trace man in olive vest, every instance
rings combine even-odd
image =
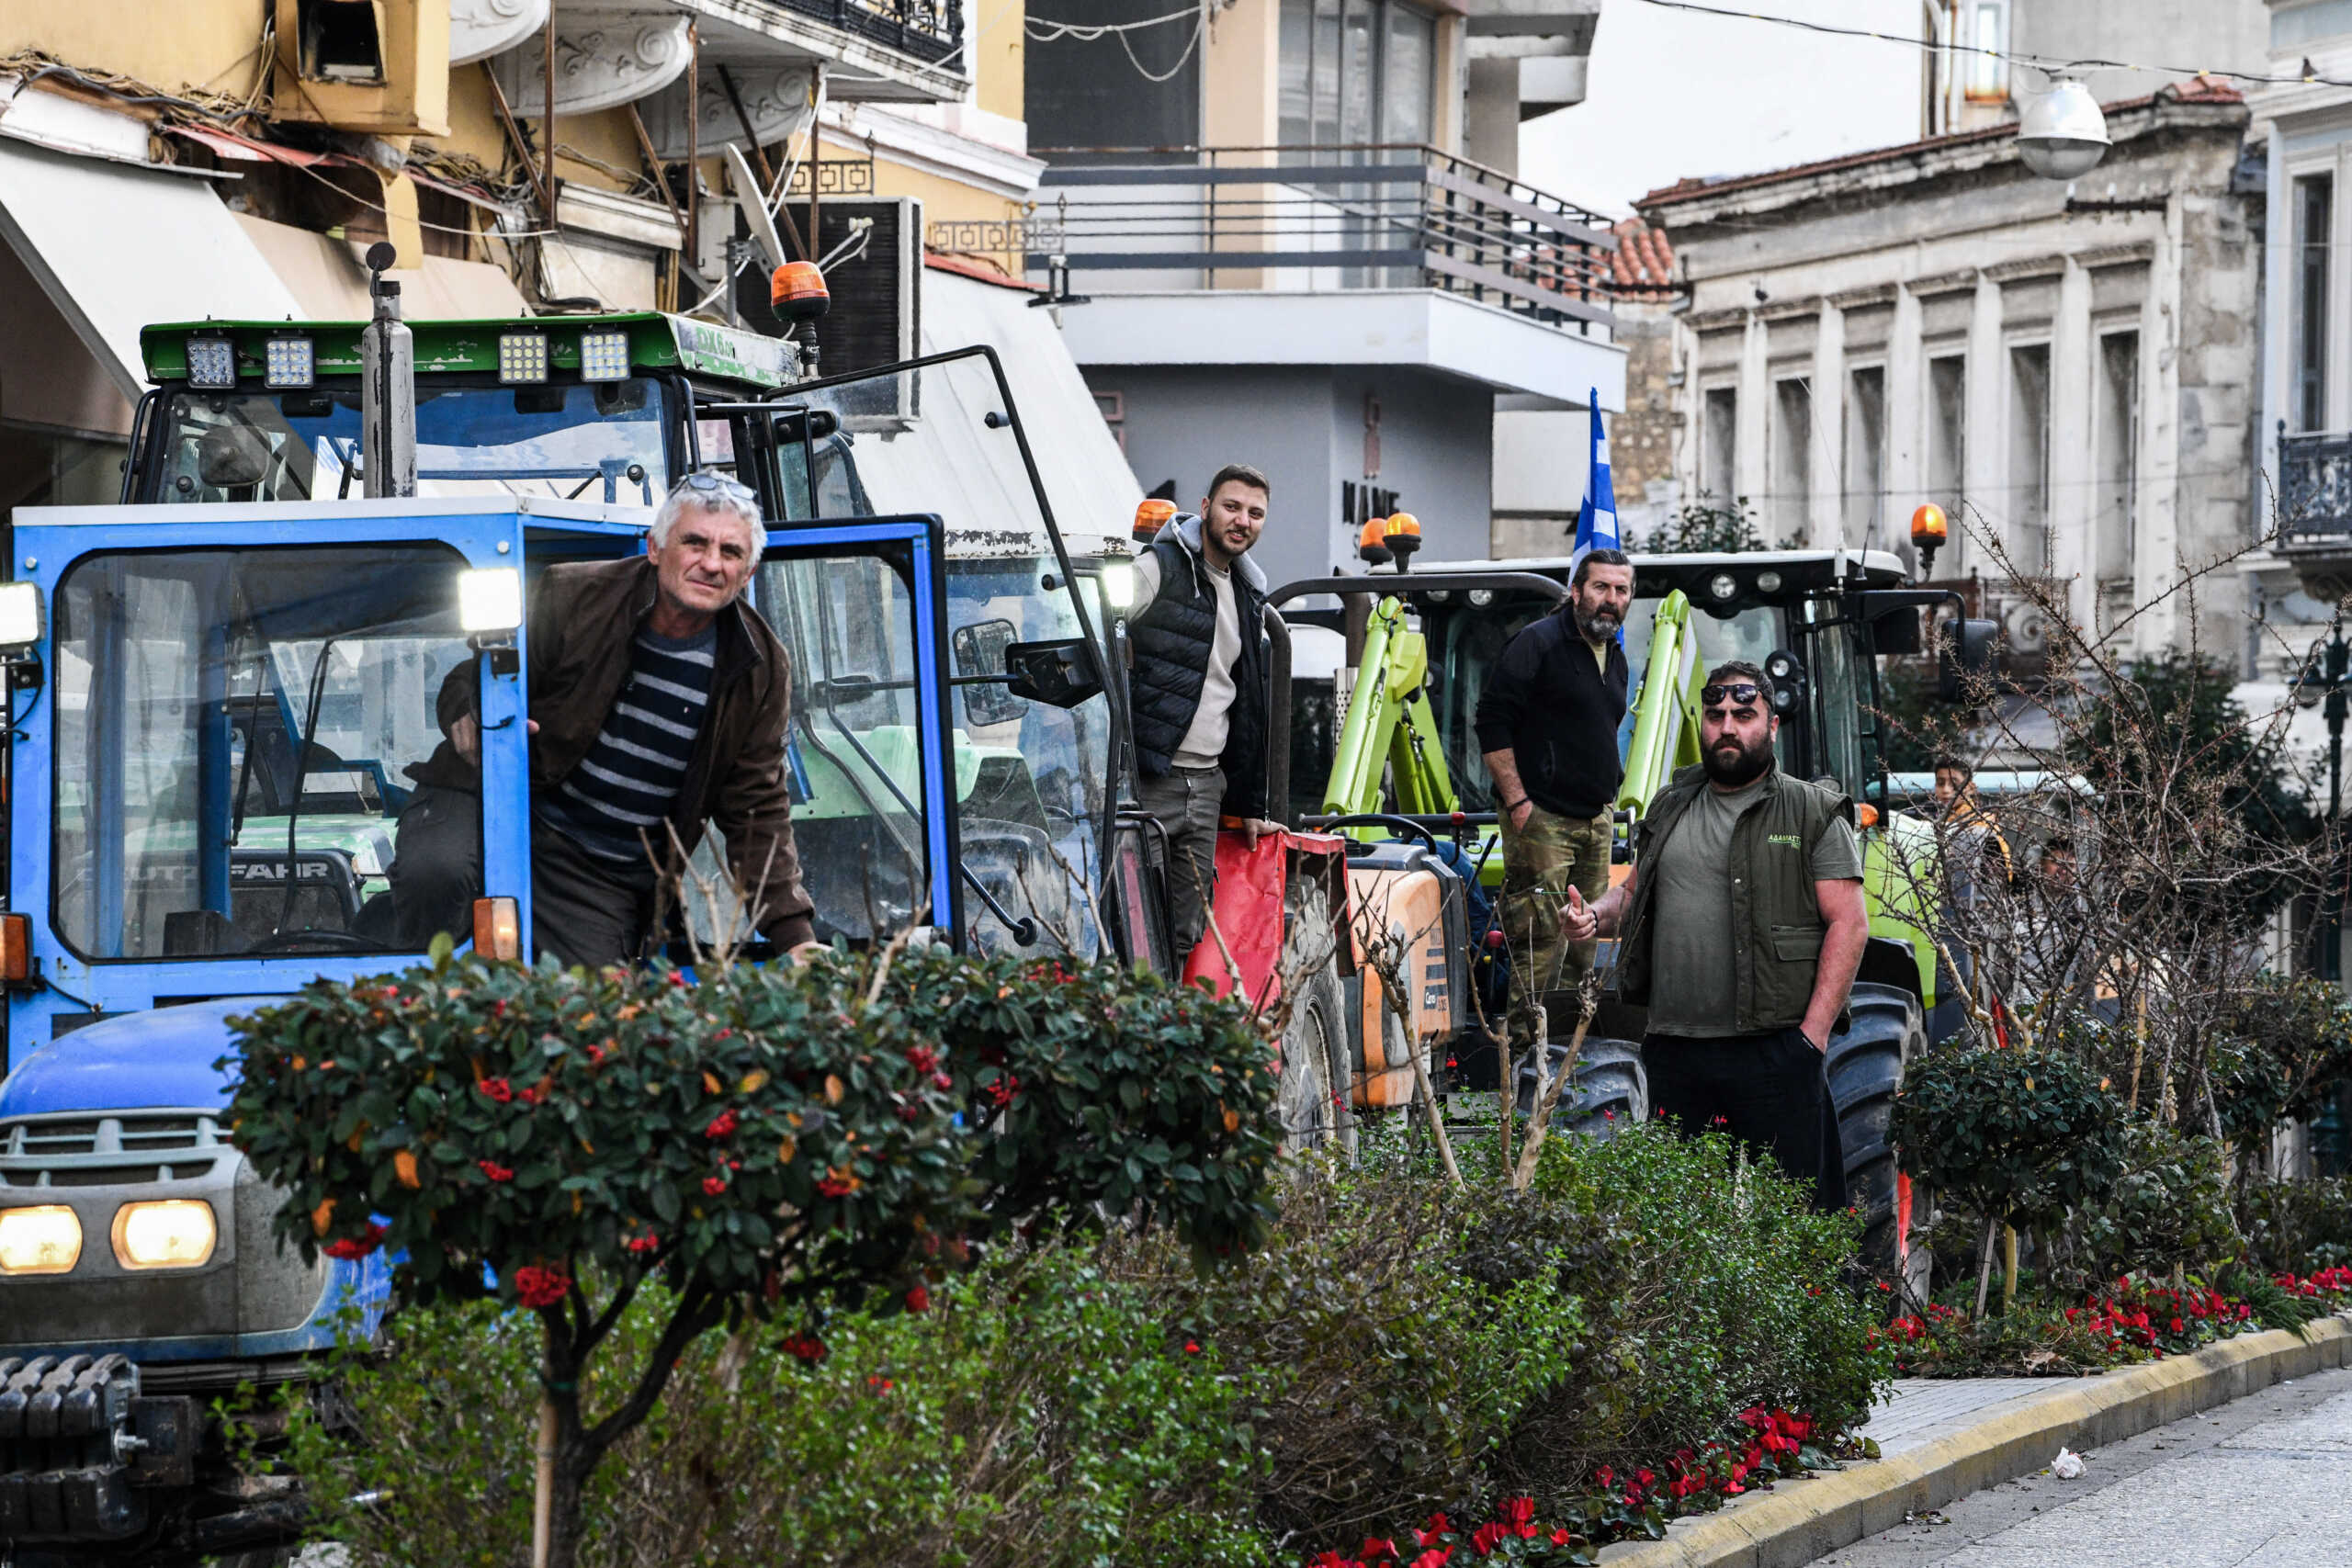
[[[1618,931],[1620,995],[1650,1011],[1643,1055],[1653,1105],[1688,1136],[1717,1124],[1812,1189],[1818,1208],[1845,1206],[1843,1168],[1822,1065],[1868,939],[1861,852],[1848,799],[1831,788],[1786,776],[1776,766],[1772,685],[1754,664],[1735,660],[1711,671],[1702,692],[1702,767],[1683,769],[1653,804],[1643,824],[1633,876],[1589,908],[1573,890],[1562,921],[1572,939]]]

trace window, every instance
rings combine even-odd
[[[2099,338],[2098,380],[2094,436],[2097,482],[2096,527],[2096,571],[2101,581],[2130,578],[2136,545],[2136,450],[2139,434],[2139,344],[2136,331],[2108,333]]]
[[[2328,288],[2332,217],[2332,175],[2321,175],[2298,178],[2294,183],[2295,326],[2293,416],[2299,430],[2312,431],[2325,429],[2328,417],[2326,385],[2328,370]]]
[[[1285,146],[1337,146],[1383,141],[1427,143],[1434,129],[1435,20],[1431,15],[1394,0],[1283,0],[1278,62],[1280,141]]]
[[[2011,383],[2007,491],[2009,526],[2007,540],[2015,570],[2023,574],[2050,575],[2052,566],[2049,531],[2050,348],[2047,344],[2014,346],[2010,352]]]
[[[299,44],[301,75],[311,80],[381,85],[386,79],[377,6],[345,0],[298,0]]]
[[[1777,381],[1773,409],[1774,423],[1769,484],[1776,542],[1803,542],[1808,538],[1811,495],[1810,456],[1812,441],[1812,404],[1810,385],[1803,378]]]
[[[68,570],[57,592],[52,850],[55,931],[77,955],[99,961],[301,953],[399,951],[388,877],[398,816],[408,802],[412,774],[442,740],[434,704],[444,677],[471,658],[457,616],[455,581],[465,559],[441,544],[371,544],[345,547],[170,550],[89,556]]]
[[[1844,498],[1842,540],[1869,547],[1878,543],[1883,500],[1885,409],[1885,373],[1883,366],[1856,368],[1849,376],[1846,408]]]
[[[2003,102],[2008,96],[2007,64],[2003,55],[2007,40],[2007,0],[1970,0],[1963,9],[1963,43],[1972,51],[1966,64],[1966,96],[1973,102]]]
[[[1966,370],[1964,357],[1953,355],[1932,359],[1928,366],[1928,499],[1944,509],[1950,519],[1951,545],[1944,563],[1948,570],[1956,570],[1961,551],[1965,548],[1962,522],[1966,502]]]
[[[1721,507],[1733,503],[1736,487],[1736,390],[1732,387],[1710,389],[1704,394],[1698,481],[1702,498]]]

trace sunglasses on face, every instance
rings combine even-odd
[[[1755,705],[1763,694],[1763,688],[1752,682],[1705,685],[1701,692],[1702,706],[1711,708],[1728,701],[1735,705],[1743,706]]]

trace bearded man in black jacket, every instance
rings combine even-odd
[[[1618,636],[1633,597],[1634,569],[1622,550],[1603,548],[1587,552],[1575,568],[1568,600],[1514,637],[1488,675],[1476,715],[1476,731],[1493,785],[1505,864],[1501,919],[1513,971],[1510,1023],[1513,1046],[1524,1052],[1532,1041],[1535,1002],[1544,991],[1579,987],[1594,961],[1595,942],[1568,942],[1560,923],[1563,906],[1593,903],[1607,890],[1615,798],[1622,778],[1616,734],[1627,708],[1629,672]]]

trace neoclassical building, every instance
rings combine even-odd
[[[2155,604],[2123,634],[2142,653],[2188,645],[2246,664],[2252,581],[2240,570],[2212,574],[2191,594],[2167,594],[2188,567],[2229,556],[2265,526],[2256,468],[2263,194],[2259,175],[2242,165],[2249,113],[2237,91],[2201,78],[2105,107],[2113,148],[2098,169],[2071,186],[2037,178],[2022,163],[2012,121],[1758,175],[1682,182],[1645,197],[1638,210],[1668,239],[1689,293],[1675,327],[1676,479],[1680,494],[1748,505],[1770,540],[1905,549],[1912,510],[1931,500],[1967,523],[1933,567],[1937,579],[2005,576],[1982,539],[1996,539],[2020,573],[2065,580],[2075,617],[2109,629],[2130,605]],[[2039,626],[2011,626],[2012,643],[2030,649]]]

